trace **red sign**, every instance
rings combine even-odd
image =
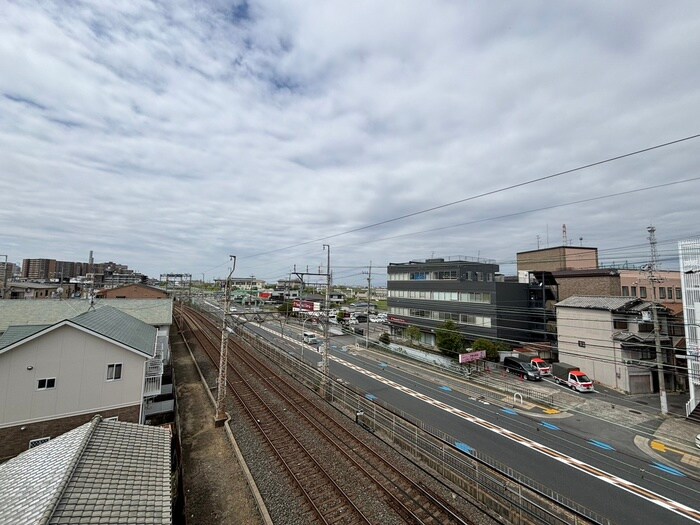
[[[469,363],[477,361],[486,357],[486,352],[482,350],[483,351],[477,351],[459,355],[459,363],[461,364],[465,363]]]
[[[293,312],[311,312],[320,310],[320,304],[312,301],[299,300],[297,299],[293,301]]]
[[[400,318],[389,316],[388,318],[388,322],[393,323],[400,324],[404,324],[404,325],[408,324],[406,320]]]

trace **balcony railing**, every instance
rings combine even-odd
[[[161,385],[162,379],[160,375],[156,376],[148,376],[145,378],[144,389],[143,397],[151,397],[160,395],[161,391]]]

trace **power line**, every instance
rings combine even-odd
[[[278,252],[297,247],[323,241],[398,221],[456,205],[529,185],[580,171],[644,153],[698,138],[700,134],[696,134],[671,141],[608,158],[544,176],[492,190],[461,199],[392,218],[315,239],[294,244],[248,256],[251,258]]]

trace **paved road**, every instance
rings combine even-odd
[[[558,400],[566,400],[572,412],[546,415],[539,406],[526,404],[513,411],[510,395],[499,404],[487,404],[454,388],[454,379],[425,372],[424,367],[417,367],[363,350],[349,352],[342,350],[357,339],[351,336],[333,337],[331,349],[331,373],[366,391],[371,397],[418,416],[427,423],[453,436],[466,445],[499,460],[532,479],[553,489],[617,523],[691,523],[690,519],[668,509],[676,501],[694,510],[700,498],[699,470],[691,464],[677,468],[663,456],[652,457],[640,451],[639,436],[650,444],[663,421],[647,410],[631,410],[618,402],[614,407],[607,396],[585,396],[557,390],[554,385],[538,385],[538,389],[554,389]],[[287,340],[283,343],[288,352],[301,356],[302,352],[306,361],[316,365],[321,356],[312,348],[298,343],[300,329],[289,325],[284,329]],[[494,433],[479,425],[479,419],[498,425],[504,431]],[[552,449],[570,458],[557,461],[541,451]],[[265,321],[262,332],[270,336],[270,330],[279,330],[280,324]],[[365,374],[367,370],[383,376],[379,382]],[[447,412],[440,405],[459,408],[459,413]],[[407,387],[413,394],[398,389],[395,385]],[[630,486],[619,487],[625,483],[616,478],[631,482]],[[672,501],[655,498],[654,494],[664,496]],[[615,418],[619,424],[610,424],[609,418]],[[648,446],[646,452],[659,452]],[[570,465],[582,461],[576,469]]]
[[[468,446],[485,453],[536,481],[546,485],[617,523],[688,523],[693,521],[649,500],[655,496],[647,494],[645,499],[634,493],[638,490],[650,491],[696,509],[700,487],[696,471],[689,475],[667,463],[656,461],[642,453],[634,441],[639,434],[648,435],[655,423],[653,415],[624,413],[621,419],[631,414],[630,425],[614,425],[596,415],[587,415],[580,404],[573,413],[549,415],[532,410],[514,410],[506,404],[510,399],[504,397],[502,406],[484,403],[448,386],[434,377],[425,378],[414,374],[406,364],[390,365],[387,360],[362,350],[358,353],[343,351],[341,342],[349,342],[347,338],[333,338],[331,373],[359,387],[378,400],[418,416],[425,422],[455,437]],[[598,477],[551,458],[527,443],[518,443],[505,436],[484,430],[464,417],[447,412],[429,402],[421,401],[385,383],[377,381],[360,372],[339,364],[338,359],[381,375],[388,381],[407,387],[430,400],[459,408],[469,416],[486,420],[540,445],[550,448],[591,466]],[[611,475],[633,482],[632,486],[623,489],[611,484]],[[306,348],[306,359],[313,363],[318,357]],[[599,411],[607,401],[603,400],[596,407]],[[543,388],[558,388],[553,385],[542,385]],[[570,395],[565,390],[560,396]],[[572,399],[581,399],[577,393]]]

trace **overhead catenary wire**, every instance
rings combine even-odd
[[[491,190],[460,199],[380,221],[333,234],[306,241],[300,242],[248,256],[250,258],[271,254],[297,247],[320,242],[357,232],[362,231],[442,209],[525,186],[552,179],[594,167],[602,165],[670,146],[699,138],[700,134],[695,134],[611,157],[569,169]]]

